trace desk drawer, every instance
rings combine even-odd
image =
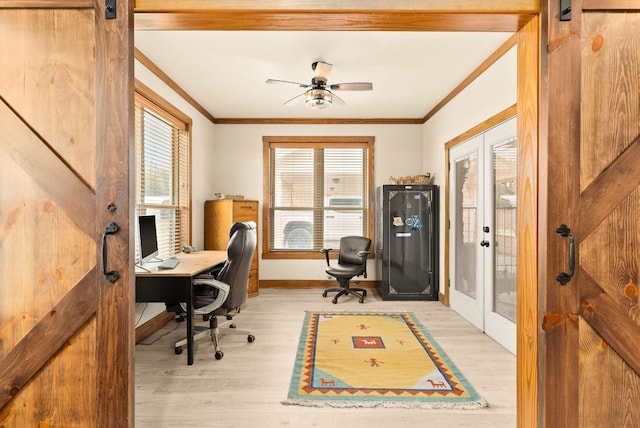
[[[234,206],[233,213],[234,221],[253,221],[257,222],[257,203],[252,201],[234,201]]]

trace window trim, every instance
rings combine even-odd
[[[169,122],[174,126],[187,134],[188,155],[187,164],[188,171],[187,175],[188,185],[187,205],[188,213],[188,227],[185,245],[192,245],[193,212],[192,201],[193,182],[192,177],[193,172],[192,167],[192,119],[149,87],[137,79],[134,80],[134,104],[139,103],[153,111],[156,114]],[[135,143],[132,136],[132,144],[136,144]],[[135,211],[135,200],[133,204]]]
[[[279,147],[289,146],[296,148],[303,146],[310,148],[316,147],[325,148],[332,143],[339,147],[361,147],[365,143],[368,150],[367,169],[369,194],[367,195],[368,203],[367,230],[372,242],[375,242],[374,231],[374,221],[375,195],[373,167],[374,163],[374,136],[263,136],[263,180],[264,186],[262,214],[262,228],[263,234],[262,259],[324,259],[324,255],[317,250],[301,251],[270,251],[271,241],[270,237],[271,185],[271,173],[270,150],[273,144]],[[337,252],[331,256],[337,258]],[[373,257],[373,252],[369,257]]]

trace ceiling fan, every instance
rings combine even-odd
[[[345,105],[344,101],[332,92],[340,90],[345,91],[368,91],[373,89],[373,84],[369,82],[360,82],[340,83],[328,85],[327,82],[332,69],[332,64],[320,61],[312,62],[312,68],[314,75],[310,84],[301,83],[283,80],[271,79],[267,79],[265,83],[272,84],[284,84],[295,85],[306,90],[305,92],[285,102],[284,105],[292,105],[304,100],[305,104],[310,107],[316,109],[322,109],[330,107],[333,103]]]

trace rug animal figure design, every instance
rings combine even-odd
[[[306,312],[288,396],[283,403],[313,406],[356,407],[393,406],[435,408],[480,408],[489,405],[476,392],[413,314],[406,312],[372,313],[328,312]]]

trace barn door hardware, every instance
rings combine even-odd
[[[572,18],[571,14],[572,10],[572,7],[571,0],[560,0],[560,21],[570,21]]]
[[[114,283],[118,280],[119,276],[118,272],[111,270],[110,272],[107,268],[107,260],[108,262],[106,239],[108,235],[114,234],[120,229],[115,222],[110,222],[106,227],[102,237],[102,255],[103,273],[105,277],[110,283]]]
[[[116,17],[116,0],[106,0],[105,3],[105,18],[108,19],[115,19]]]
[[[556,280],[563,286],[567,284],[573,276],[575,272],[575,246],[574,237],[570,233],[570,228],[569,229],[564,223],[555,230],[562,237],[569,238],[569,273],[562,272],[556,276]]]

